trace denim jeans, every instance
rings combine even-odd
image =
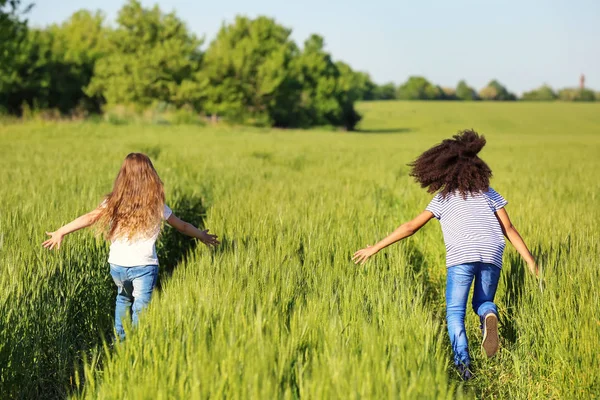
[[[500,268],[492,264],[476,262],[449,267],[447,271],[446,300],[447,324],[450,340],[453,349],[455,365],[469,365],[470,361],[467,338],[464,323],[469,292],[473,280],[475,280],[472,302],[473,311],[479,315],[481,322],[486,314],[491,312],[497,315],[497,308],[493,301],[497,288],[500,272]]]
[[[111,275],[118,288],[116,299],[115,316],[115,330],[118,337],[122,340],[126,337],[123,327],[123,319],[131,315],[133,326],[137,325],[140,312],[149,304],[153,290],[156,284],[158,275],[158,265],[153,265],[130,267],[126,267],[110,264]]]

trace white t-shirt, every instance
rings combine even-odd
[[[154,235],[148,238],[138,239],[130,241],[125,238],[119,238],[111,242],[110,251],[108,262],[115,265],[126,267],[153,265],[159,264],[155,247],[155,243],[160,233],[160,227],[158,227]],[[166,220],[171,216],[172,210],[165,204],[163,214],[163,219]]]

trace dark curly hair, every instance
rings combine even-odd
[[[410,176],[414,177],[417,182],[430,193],[439,192],[444,197],[451,193],[457,192],[465,198],[468,194],[472,194],[487,191],[492,172],[488,165],[481,159],[477,155],[486,143],[485,137],[472,130],[464,130],[455,135],[450,139],[445,140],[421,154],[416,160],[408,164],[411,168]]]

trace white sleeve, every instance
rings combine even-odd
[[[437,194],[431,201],[427,207],[426,206],[426,211],[430,211],[434,216],[435,218],[439,220],[441,216],[443,205],[441,202],[441,195]]]
[[[164,207],[163,216],[164,220],[166,220],[172,215],[172,211],[165,203]]]
[[[487,197],[492,208],[494,212],[496,212],[506,206],[508,203],[502,196],[493,189],[490,186],[488,193],[487,192]]]

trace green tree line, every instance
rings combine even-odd
[[[409,78],[406,82],[394,90],[392,84],[387,84],[390,89],[389,93],[394,94],[390,98],[406,100],[451,100],[474,101],[514,101],[518,100],[527,101],[552,101],[556,100],[569,101],[600,101],[600,94],[588,89],[582,88],[565,88],[555,92],[549,85],[544,85],[536,89],[526,92],[519,98],[502,84],[496,80],[492,80],[485,86],[478,91],[462,80],[457,84],[456,88],[450,88],[438,86],[433,84],[423,77],[418,76],[414,76]]]
[[[0,0],[1,24],[3,39],[0,43],[0,53],[3,57],[0,72],[0,106],[4,112],[19,114],[30,108],[58,110],[61,114],[98,112],[119,105],[133,106],[140,110],[160,104],[239,122],[282,127],[306,127],[318,125],[333,125],[352,130],[361,118],[354,108],[355,102],[366,97],[365,93],[375,87],[368,74],[355,71],[345,63],[335,61],[327,51],[322,37],[312,34],[300,48],[291,38],[291,30],[266,17],[249,18],[238,16],[233,23],[222,26],[215,39],[202,51],[204,40],[195,36],[175,13],[165,13],[157,6],[146,8],[137,0],[130,0],[120,10],[114,27],[108,26],[101,12],[78,11],[65,22],[42,28],[27,28],[18,0]]]
[[[334,60],[325,48],[324,38],[313,34],[300,47],[291,38],[291,30],[266,17],[250,18],[239,16],[231,23],[222,26],[215,39],[204,48],[205,40],[193,34],[175,13],[165,13],[157,6],[146,8],[137,0],[129,0],[119,11],[115,26],[108,26],[102,13],[80,10],[63,23],[41,28],[28,28],[25,18],[28,8],[18,0],[0,0],[0,111],[18,115],[29,109],[50,109],[64,115],[98,113],[113,107],[126,105],[139,111],[160,105],[238,122],[281,127],[306,127],[318,125],[342,126],[351,131],[361,119],[353,104],[360,100],[477,100],[506,101],[517,100],[517,96],[494,79],[478,92],[462,80],[455,88],[443,88],[415,75],[397,87],[392,83],[376,85],[367,73],[353,70],[348,64]],[[523,95],[522,100],[594,101],[597,94],[585,89],[565,89],[555,92],[547,85]]]

